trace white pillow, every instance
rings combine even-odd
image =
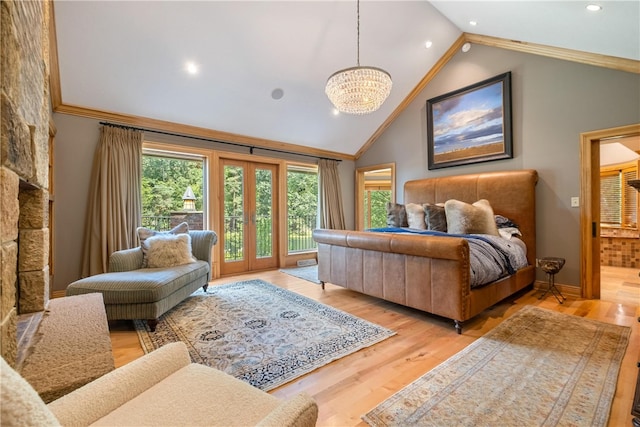
[[[407,223],[410,228],[421,229],[426,229],[425,214],[424,209],[422,204],[409,203],[405,205],[405,209],[407,214]]]
[[[142,266],[143,268],[148,267],[148,246],[146,242],[147,239],[157,235],[175,234],[179,234],[188,233],[189,229],[188,227],[188,223],[182,222],[172,229],[168,231],[161,232],[143,227],[138,227],[137,232],[143,254],[143,261]]]
[[[192,255],[191,237],[187,234],[160,234],[150,237],[145,240],[148,248],[147,253],[147,258],[148,262],[147,267],[152,268],[158,268],[171,267],[196,262]]]
[[[452,198],[445,203],[445,212],[447,223],[447,232],[451,234],[482,234],[499,235],[494,216],[493,210],[489,202],[485,199],[479,200],[472,205]]]

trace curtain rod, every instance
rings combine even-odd
[[[299,153],[283,150],[268,148],[251,146],[249,145],[231,142],[216,140],[216,139],[200,137],[183,134],[161,131],[131,126],[116,124],[108,122],[99,122],[100,125],[132,130],[136,130],[166,135],[186,138],[229,145],[249,148],[249,153],[254,155],[254,150],[256,149],[294,155],[326,160],[333,160],[339,162],[343,161],[341,159],[337,159],[312,155],[309,154]]]

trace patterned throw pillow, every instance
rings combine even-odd
[[[425,213],[425,222],[428,230],[438,231],[443,232],[447,232],[447,224],[446,215],[445,211],[444,204],[433,204],[427,203],[423,205]]]
[[[404,205],[395,203],[387,202],[386,206],[387,214],[387,227],[408,227],[406,210]]]
[[[148,268],[163,268],[176,266],[194,262],[192,254],[191,238],[189,234],[176,234],[160,233],[145,240],[148,249],[147,254]]]
[[[141,248],[143,252],[143,260],[142,267],[147,269],[148,263],[148,246],[146,240],[154,236],[161,234],[188,234],[188,224],[185,222],[179,224],[171,230],[164,232],[157,231],[153,230],[143,227],[138,227],[137,232],[140,243]]]

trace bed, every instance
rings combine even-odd
[[[535,282],[536,241],[535,190],[538,177],[536,170],[517,170],[422,179],[409,181],[404,184],[404,204],[433,205],[456,202],[468,206],[480,206],[479,201],[486,200],[494,214],[516,224],[521,235],[517,236],[525,247],[526,263],[491,282],[472,285],[471,257],[469,239],[463,236],[449,236],[436,233],[425,235],[410,229],[405,232],[358,231],[314,229],[313,237],[318,245],[318,278],[321,283],[330,283],[389,301],[452,319],[458,333],[462,333],[462,323],[507,297]],[[456,229],[453,222],[449,229]]]

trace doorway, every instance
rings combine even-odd
[[[230,159],[221,159],[219,163],[220,179],[221,210],[222,216],[219,229],[222,230],[219,243],[223,249],[221,260],[221,275],[229,275],[274,268],[278,267],[278,244],[277,215],[276,211],[278,204],[278,165],[263,163]]]
[[[582,297],[590,299],[600,299],[601,293],[600,285],[601,281],[600,256],[600,148],[601,140],[628,137],[640,134],[640,124],[626,126],[583,133],[580,136],[581,180],[581,193],[582,205],[580,214],[581,220],[581,269]]]
[[[395,202],[395,163],[387,163],[378,165],[360,168],[356,169],[356,224],[357,230],[361,231],[370,228],[386,227],[386,202]]]

